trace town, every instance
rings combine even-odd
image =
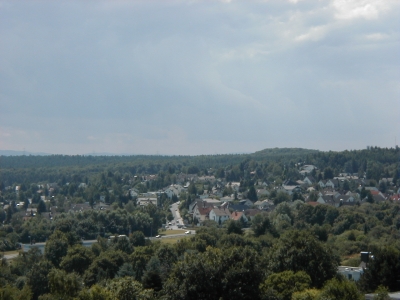
[[[225,157],[212,157],[206,162],[198,157],[188,158],[171,157],[121,158],[123,163],[111,158],[101,158],[109,161],[101,169],[92,157],[22,157],[23,165],[14,164],[17,157],[2,157],[0,251],[5,255],[2,270],[7,271],[8,279],[3,279],[3,285],[13,289],[12,284],[21,279],[20,293],[31,293],[35,299],[48,295],[60,295],[65,293],[64,287],[54,288],[50,281],[68,278],[74,284],[84,283],[86,287],[98,286],[102,293],[107,293],[107,284],[111,279],[117,285],[127,276],[142,286],[139,292],[157,297],[165,296],[173,298],[173,290],[178,289],[190,299],[191,293],[178,283],[186,282],[200,290],[206,288],[191,275],[181,275],[179,270],[200,260],[209,261],[209,255],[223,258],[239,251],[229,267],[222,262],[220,267],[234,270],[247,259],[262,262],[248,270],[253,291],[242,292],[244,298],[270,294],[282,299],[295,299],[296,294],[324,294],[329,284],[363,293],[397,291],[399,282],[400,192],[398,162],[398,149],[371,148],[352,152],[326,153],[293,149],[269,149],[250,155],[229,155]],[[282,279],[280,275],[304,282],[304,287],[298,290],[281,291],[274,285]],[[282,250],[294,247],[299,253],[287,253],[296,265],[277,265]],[[394,266],[380,279],[375,278],[382,267],[379,262],[393,256]],[[94,293],[93,289],[71,288],[75,297],[83,297],[81,293]],[[45,164],[35,172],[30,166],[42,160]],[[44,285],[38,282],[38,272],[46,273]],[[332,281],[335,274],[341,274],[347,281]],[[303,260],[311,254],[315,256],[310,263]],[[72,160],[65,165],[56,162],[66,159]],[[369,159],[378,155],[383,161]],[[155,167],[159,172],[146,173]],[[220,279],[228,275],[219,272]],[[92,159],[93,163],[81,164]]]

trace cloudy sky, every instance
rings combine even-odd
[[[199,1],[191,0],[147,1],[0,1],[0,149],[67,154],[103,153],[150,154],[205,154],[250,152],[273,147],[297,147],[325,150],[364,149],[367,145],[393,147],[400,139],[400,0],[268,1]]]

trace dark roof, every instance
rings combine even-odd
[[[240,204],[232,204],[228,206],[228,208],[234,211],[244,211],[250,208],[249,206]]]
[[[230,216],[230,214],[229,210],[222,209],[216,208],[211,209],[213,210],[216,216]]]

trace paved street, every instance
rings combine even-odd
[[[8,260],[12,259],[18,256],[20,254],[18,253],[13,253],[15,254],[10,254],[4,255],[4,259],[5,258]]]
[[[180,216],[179,207],[180,202],[177,202],[172,204],[170,209],[174,218],[171,222],[172,225],[169,225],[169,228],[176,229],[181,229],[177,226],[180,225],[184,225],[182,217]]]

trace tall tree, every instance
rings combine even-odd
[[[346,279],[341,279],[333,278],[326,283],[323,288],[319,297],[319,299],[330,299],[353,300],[361,300],[366,299],[364,295],[360,293],[354,281],[350,281]]]
[[[309,275],[312,281],[312,286],[319,288],[323,285],[325,281],[331,279],[336,275],[339,262],[339,258],[327,246],[323,244],[308,232],[293,230],[284,233],[273,247],[269,255],[269,265],[271,272],[282,272],[288,270],[292,270],[293,272],[304,271]]]
[[[63,257],[67,254],[68,246],[68,239],[66,235],[62,232],[58,230],[56,230],[49,238],[45,246],[45,256],[54,266],[58,267]]]
[[[264,299],[269,299],[288,300],[292,299],[292,294],[295,292],[300,292],[305,290],[309,288],[311,283],[311,279],[309,275],[305,272],[301,271],[295,273],[292,271],[284,271],[284,272],[272,274],[260,285],[260,291]]]
[[[198,254],[186,254],[183,260],[176,263],[167,281],[164,285],[164,292],[167,299],[218,299],[222,298],[227,299],[259,299],[258,287],[262,280],[263,276],[263,271],[260,262],[260,258],[255,251],[247,247],[236,247],[228,249],[217,249],[209,247],[205,252]]]

